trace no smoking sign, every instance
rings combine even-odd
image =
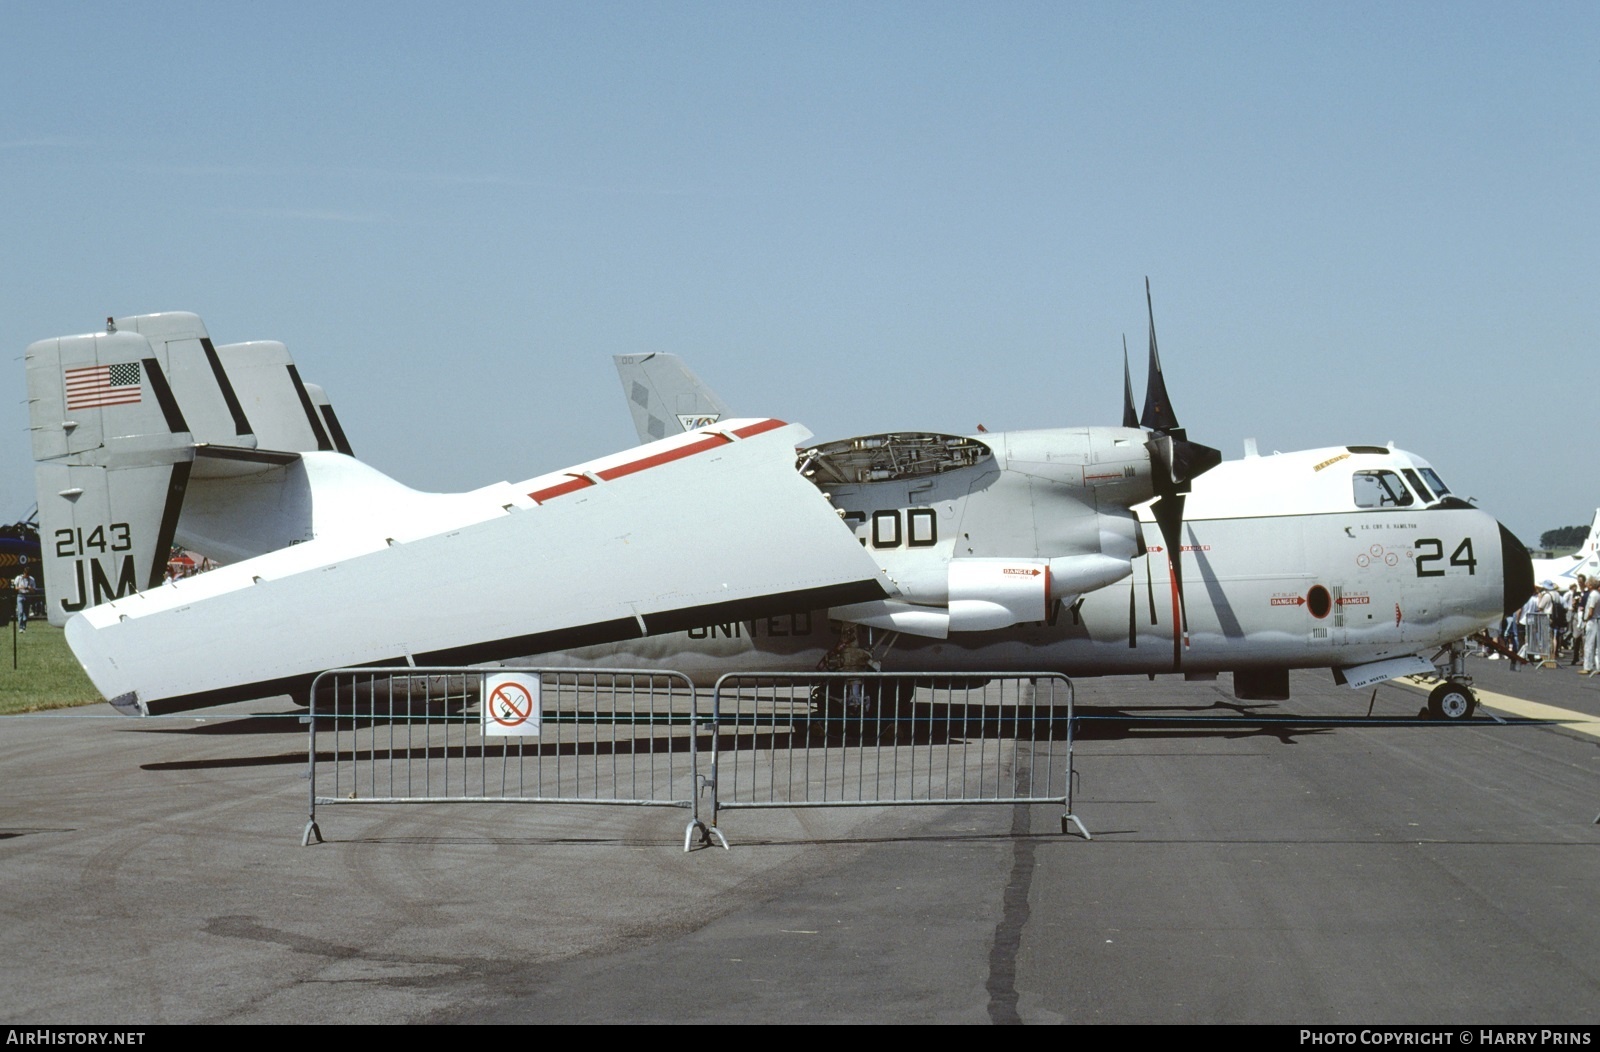
[[[481,707],[483,732],[489,736],[537,736],[540,732],[540,678],[537,674],[499,673],[484,676]]]

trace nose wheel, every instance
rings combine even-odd
[[[856,719],[909,717],[913,714],[912,702],[915,692],[915,681],[888,678],[856,679],[832,678],[811,690],[811,701],[820,713],[831,718]]]
[[[1470,687],[1454,682],[1446,682],[1433,689],[1428,698],[1427,710],[1430,718],[1453,721],[1469,719],[1476,711],[1477,700]]]

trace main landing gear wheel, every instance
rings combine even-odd
[[[1470,718],[1476,710],[1477,700],[1470,688],[1458,683],[1447,682],[1435,688],[1429,695],[1427,709],[1430,717],[1434,719],[1453,720],[1464,720]]]
[[[819,712],[831,718],[868,719],[907,717],[913,713],[912,702],[915,692],[916,681],[891,679],[830,679],[825,684],[812,688],[811,700]]]

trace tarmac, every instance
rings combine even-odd
[[[1135,678],[1078,681],[1075,809],[1093,838],[1061,834],[1059,805],[748,810],[722,816],[732,847],[683,852],[683,811],[552,805],[373,806],[318,812],[325,843],[301,847],[308,801],[306,732],[288,701],[138,721],[102,706],[0,721],[0,858],[5,880],[1,1019],[10,1024],[548,1022],[1211,1023],[1593,1025],[1600,1020],[1600,912],[1593,908],[1600,854],[1600,684],[1566,669],[1510,672],[1505,663],[1471,659],[1469,670],[1487,694],[1560,708],[1563,722],[1530,722],[1489,704],[1467,723],[1389,722],[1416,716],[1426,694],[1397,682],[1357,692],[1333,685],[1328,672],[1295,673],[1290,702],[1238,703],[1229,683]]]

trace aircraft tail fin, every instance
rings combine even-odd
[[[1592,557],[1600,552],[1600,508],[1597,508],[1587,537],[1579,553],[1582,557]]]
[[[724,402],[687,367],[678,355],[667,353],[613,356],[640,442],[645,443],[709,426],[731,414]]]
[[[283,344],[265,341],[216,347],[199,317],[186,311],[108,319],[106,331],[35,342],[26,352],[31,437],[36,468],[43,569],[50,621],[62,625],[73,612],[161,584],[174,542],[190,544],[211,555],[236,557],[300,539],[306,528],[287,521],[279,507],[293,498],[285,469],[307,451],[349,449],[321,390],[302,383]],[[246,523],[254,526],[249,547],[212,552],[193,542],[197,523],[199,536],[222,536]],[[273,480],[277,485],[238,486],[240,479]],[[301,508],[288,518],[305,518]]]
[[[208,392],[190,369],[178,383],[168,367],[173,343],[208,341],[197,317],[168,317],[156,340],[111,322],[105,332],[35,342],[26,352],[31,437],[36,466],[42,563],[50,622],[59,625],[78,609],[154,586],[162,580],[192,462],[193,429],[201,427],[253,445],[253,436],[240,434],[227,400],[213,378]],[[184,389],[194,422],[180,405],[177,390]]]
[[[216,350],[226,375],[230,378],[261,448],[291,451],[341,451],[329,429],[313,393],[321,390],[302,381],[285,345],[277,341],[250,341],[220,346]]]
[[[335,414],[330,400],[321,386],[306,382],[303,387],[316,409],[334,449],[348,456],[354,456],[353,450],[340,422]]]

